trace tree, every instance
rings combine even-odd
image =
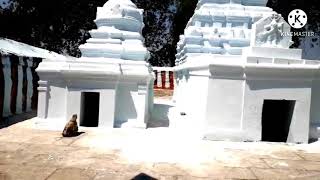
[[[1,24],[0,31],[1,36],[23,42],[32,45],[65,54],[78,57],[81,55],[78,46],[83,43],[90,37],[89,30],[96,28],[94,21],[96,14],[96,8],[103,5],[106,0],[28,0],[11,0],[10,8],[0,9],[0,20]],[[196,7],[198,0],[132,0],[139,8],[144,9],[144,19],[145,27],[143,31],[146,46],[151,53],[151,57],[148,61],[154,66],[173,66],[175,61],[176,45],[179,40],[179,35],[183,34],[185,28],[187,23],[192,16]],[[303,9],[308,15],[308,25],[303,29],[298,30],[292,29],[294,31],[303,31],[307,30],[315,32],[317,36],[313,38],[309,46],[303,46],[306,48],[312,48],[319,46],[320,24],[320,4],[315,0],[308,0],[308,3],[304,0],[269,0],[267,5],[279,13],[286,19],[291,10],[296,9]],[[298,47],[301,42],[306,42],[304,37],[294,37],[294,43],[293,47]]]
[[[50,0],[46,1],[38,0],[12,0],[12,5],[8,8],[0,11],[0,21],[3,25],[0,29],[1,36],[23,42],[28,44],[65,54],[78,57],[80,56],[80,52],[78,46],[83,43],[89,38],[88,30],[95,28],[93,21],[95,18],[96,7],[103,5],[104,1],[94,0],[81,1],[73,0]]]
[[[307,13],[308,17],[308,21],[307,25],[303,28],[299,29],[296,29],[292,28],[291,31],[296,32],[310,31],[314,32],[316,36],[315,35],[316,40],[320,34],[320,5],[318,1],[316,0],[308,0],[308,2],[307,2],[303,0],[269,0],[267,6],[273,8],[274,11],[281,14],[284,18],[286,21],[290,12],[295,9],[301,9]],[[294,36],[293,39],[294,43],[292,47],[299,47],[300,43],[304,38],[305,37],[300,37]]]
[[[173,66],[175,58],[175,47],[176,47],[173,34],[174,30],[174,18],[177,12],[177,6],[179,2],[176,0],[164,0],[160,1],[142,0],[136,0],[132,2],[134,2],[139,8],[144,9],[144,19],[145,27],[143,30],[143,35],[145,38],[145,44],[150,52],[151,53],[151,57],[149,61],[153,66]]]

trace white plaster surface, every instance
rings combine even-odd
[[[259,56],[254,61],[252,56],[248,54],[249,55],[234,57],[234,59],[237,63],[230,63],[230,61],[221,61],[218,56],[211,55],[210,63],[205,66],[204,64],[198,66],[194,63],[205,58],[209,60],[210,56],[200,56],[189,63],[177,67],[176,75],[177,85],[175,93],[175,99],[178,112],[185,112],[187,117],[183,117],[192,122],[193,126],[204,126],[203,136],[208,139],[221,140],[231,140],[244,141],[246,140],[257,141],[261,140],[261,123],[263,100],[292,100],[296,101],[287,142],[308,142],[308,138],[318,138],[316,131],[309,136],[310,127],[315,130],[318,125],[318,116],[315,110],[317,106],[317,95],[318,81],[316,77],[319,70],[319,63],[307,64],[308,60],[295,59],[286,59],[286,64],[273,57],[267,58],[262,58],[264,63],[259,63]],[[207,92],[193,89],[195,87],[208,90]],[[206,112],[201,111],[205,105]],[[204,101],[200,101],[202,95]],[[192,97],[198,97],[193,100]],[[197,96],[193,95],[197,92]]]
[[[114,127],[115,106],[116,96],[116,90],[114,89],[104,89],[100,94],[100,105],[101,109],[99,112],[99,127]]]
[[[16,108],[16,112],[17,114],[21,114],[22,112],[22,95],[23,79],[23,69],[22,65],[24,64],[23,59],[23,57],[19,57],[18,72],[18,84],[17,95]]]
[[[39,128],[54,129],[61,129],[73,114],[78,114],[78,120],[81,120],[82,104],[82,98],[81,93],[86,92],[95,92],[99,93],[99,121],[98,128],[131,127],[145,128],[153,106],[153,82],[154,76],[149,64],[145,61],[149,58],[149,53],[143,44],[143,38],[141,34],[143,26],[143,10],[139,9],[129,0],[109,0],[103,7],[99,7],[97,11],[97,17],[95,21],[97,25],[98,29],[90,31],[92,38],[79,47],[82,53],[82,57],[78,59],[64,58],[49,58],[43,61],[39,66],[37,70],[41,80],[40,87],[38,115],[39,123]]]
[[[157,76],[157,86],[160,87],[162,86],[162,78],[161,71],[158,71]]]
[[[243,117],[246,121],[247,126],[243,124],[251,130],[248,131],[256,131],[256,136],[261,135],[261,123],[255,120],[261,118],[263,102],[264,99],[279,100],[294,100],[296,101],[292,118],[291,123],[290,129],[287,141],[290,142],[308,142],[310,109],[311,91],[312,87],[310,81],[278,81],[273,80],[269,81],[247,81],[246,88],[245,100],[244,109],[244,115]]]
[[[115,58],[131,60],[144,60],[149,57],[149,53],[143,44],[144,39],[141,34],[144,26],[143,19],[143,10],[136,7],[136,5],[129,0],[124,0],[120,1],[116,0],[110,0],[105,3],[103,7],[98,7],[97,12],[97,16],[95,22],[98,28],[90,31],[91,36],[92,38],[88,39],[86,44],[80,45],[80,49],[83,57],[98,57]]]
[[[251,37],[251,45],[254,46],[276,47],[283,48],[288,48],[293,44],[292,37],[290,33],[291,26],[287,23],[281,15],[276,13],[271,16],[267,16],[262,18],[252,25],[252,29],[253,33]],[[287,34],[284,36],[282,36],[282,33]]]
[[[265,7],[267,0],[247,1],[236,1],[232,2],[227,0],[226,1],[206,0],[200,0],[194,14],[188,23],[183,35],[181,35],[177,46],[176,65],[184,63],[187,57],[200,55],[204,53],[213,54],[238,55],[242,55],[242,49],[250,45],[252,31],[251,30],[254,23],[263,18],[275,13],[271,8]]]
[[[246,1],[229,3],[222,1],[213,1],[200,0],[194,15],[189,22],[184,33],[180,38],[177,49],[175,73],[176,83],[174,94],[175,108],[169,111],[169,117],[183,123],[170,123],[170,127],[181,128],[188,128],[192,130],[198,130],[203,138],[214,140],[253,141],[261,141],[262,129],[262,110],[264,100],[291,100],[295,101],[287,142],[300,143],[307,143],[309,139],[315,139],[319,137],[317,130],[320,116],[317,110],[319,99],[319,61],[312,61],[301,59],[302,51],[298,49],[289,49],[291,42],[291,37],[280,37],[281,32],[290,32],[289,26],[282,18],[269,8],[265,7],[266,1],[255,1],[256,6],[247,6]]]
[[[12,40],[4,38],[0,38],[0,51],[3,53],[15,54],[15,55],[23,57],[29,57],[48,58],[54,58],[65,59],[66,57],[62,55],[60,55],[54,52],[39,48],[22,43]]]
[[[27,75],[28,86],[27,91],[27,111],[31,111],[32,110],[31,107],[32,102],[33,88],[33,79],[31,70],[32,64],[32,58],[29,58],[27,61],[28,66],[27,67],[26,71]]]
[[[202,138],[215,140],[252,141],[261,141],[261,121],[263,100],[292,100],[296,102],[292,116],[287,142],[300,143],[307,143],[309,138],[318,138],[317,129],[319,123],[320,115],[317,110],[319,100],[319,62],[301,59],[301,50],[289,49],[290,37],[279,43],[273,31],[269,40],[261,44],[252,43],[262,31],[254,32],[252,26],[256,30],[272,24],[272,21],[263,21],[272,17],[275,13],[272,9],[265,7],[267,0],[245,0],[241,1],[215,0],[200,0],[194,15],[190,20],[183,34],[180,38],[177,49],[175,73],[176,83],[174,94],[175,108],[169,108],[167,116],[170,121],[170,127],[182,129],[193,133]],[[38,113],[39,125],[46,125],[51,129],[61,129],[73,113],[81,114],[81,92],[100,92],[100,108],[99,127],[145,127],[153,108],[152,101],[153,73],[148,63],[144,62],[148,57],[140,31],[143,27],[142,10],[137,9],[129,0],[121,1],[111,0],[102,7],[98,9],[96,23],[99,29],[90,31],[92,38],[88,40],[86,44],[80,47],[84,57],[79,59],[57,58],[47,59],[37,68],[41,81],[39,89],[39,106]],[[260,24],[259,20],[265,22]]]
[[[2,64],[4,65],[3,70],[4,74],[5,86],[4,103],[3,116],[6,117],[11,115],[10,105],[12,81],[11,78],[11,65],[10,60],[8,56],[3,56],[2,59]]]
[[[37,83],[39,83],[38,92],[38,104],[37,117],[42,119],[46,119],[47,118],[48,108],[48,90],[47,81],[41,81],[41,80]]]

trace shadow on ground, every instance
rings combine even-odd
[[[61,137],[63,138],[67,138],[76,137],[81,136],[79,135],[86,133],[82,131],[80,132],[78,132],[74,134],[66,136]]]
[[[130,180],[157,180],[157,179],[148,175],[144,173],[141,173],[137,175]]]
[[[13,115],[8,117],[5,117],[3,121],[0,122],[0,129],[5,128],[26,120],[33,118],[37,116],[37,112],[36,111],[32,111],[32,112],[25,113],[17,115]]]
[[[173,107],[173,106],[165,104],[154,104],[153,113],[152,112],[152,117],[148,123],[147,127],[150,128],[165,127],[169,127],[169,120],[168,113],[170,108]]]

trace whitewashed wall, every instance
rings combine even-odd
[[[319,82],[319,61],[293,59],[248,57],[245,60],[240,57],[203,56],[189,60],[195,64],[187,64],[175,68],[175,77],[176,85],[174,91],[173,99],[176,103],[176,110],[171,112],[172,117],[179,117],[183,121],[170,122],[170,126],[176,127],[189,128],[193,131],[199,130],[205,139],[218,140],[249,141],[258,141],[262,140],[262,113],[265,100],[279,100],[294,101],[294,108],[291,115],[291,121],[286,142],[297,143],[306,143],[315,140],[320,137],[320,114],[318,109],[320,96],[319,91],[320,87]],[[198,62],[203,62],[208,58],[207,64]]]

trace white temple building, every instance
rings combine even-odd
[[[320,111],[317,109],[320,105],[319,61],[302,60],[302,49],[288,49],[291,44],[290,27],[284,19],[270,8],[266,7],[267,0],[199,0],[195,13],[188,23],[183,35],[181,35],[177,48],[176,63],[176,83],[174,97],[177,109],[170,116],[181,117],[170,123],[172,127],[199,130],[204,138],[214,140],[257,141],[274,141],[300,143],[307,143],[309,139],[318,138],[315,132],[316,127],[320,127]]]
[[[153,74],[149,65],[146,61],[149,57],[149,53],[143,44],[144,40],[141,33],[144,26],[143,21],[143,10],[139,9],[129,0],[109,0],[104,6],[98,8],[95,22],[98,28],[90,31],[92,37],[83,45],[79,47],[82,53],[82,58],[50,59],[44,60],[37,69],[40,79],[39,84],[38,125],[42,128],[61,130],[73,114],[77,114],[80,126],[101,127],[138,127],[145,128],[153,106]]]
[[[189,133],[194,132],[199,133],[202,138],[213,140],[254,141],[268,141],[302,143],[318,138],[317,129],[320,125],[320,113],[317,109],[320,105],[320,61],[304,60],[300,49],[290,49],[291,41],[290,27],[281,15],[266,6],[267,0],[199,0],[197,7],[177,45],[177,50],[175,72],[174,107],[165,112],[171,128],[181,129]],[[143,44],[145,39],[141,35],[143,27],[143,10],[139,9],[129,0],[109,0],[104,6],[97,9],[96,29],[90,31],[91,37],[87,42],[79,47],[82,53],[82,58],[56,58],[43,60],[37,70],[39,75],[38,124],[41,128],[61,130],[73,114],[77,114],[80,126],[101,127],[131,127],[146,128],[147,121],[155,114],[161,111],[160,107],[153,112],[153,84],[154,77],[152,69],[146,61],[149,57],[149,53]]]

